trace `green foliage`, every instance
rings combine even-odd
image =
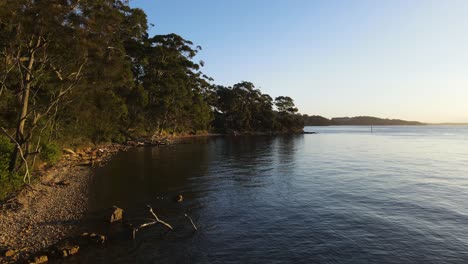
[[[12,193],[20,189],[24,184],[23,180],[20,176],[16,174],[11,174],[8,178],[4,178],[0,179],[0,201],[2,201],[6,199],[10,193]]]
[[[275,98],[275,105],[277,108],[279,113],[288,114],[294,114],[298,112],[298,110],[295,106],[292,98],[291,98],[287,96],[280,96]]]
[[[271,130],[274,121],[272,117],[272,101],[270,96],[261,93],[260,90],[256,89],[253,83],[247,82],[242,82],[230,87],[217,86],[216,88],[218,97],[216,108],[218,112],[216,124],[224,131],[250,132],[257,131],[266,131]]]
[[[302,131],[303,125],[302,120],[294,115],[298,111],[291,98],[282,96],[275,99],[275,104],[278,109],[278,113],[273,110],[273,100],[268,94],[262,94],[251,82],[242,82],[230,87],[217,86],[216,89],[218,98],[216,109],[214,126],[221,132],[268,132],[272,133],[279,132],[297,132]]]
[[[205,63],[196,59],[200,47],[176,34],[148,36],[147,17],[142,10],[133,8],[124,0],[53,0],[48,1],[8,0],[0,2],[0,84],[0,123],[19,144],[29,162],[33,159],[38,142],[46,140],[47,144],[39,144],[41,148],[40,158],[49,163],[56,163],[61,153],[53,141],[75,146],[91,142],[97,144],[108,141],[125,142],[131,131],[144,131],[149,134],[160,133],[196,133],[200,131],[273,132],[299,129],[301,124],[296,117],[297,110],[290,97],[279,97],[274,101],[269,95],[261,93],[251,82],[242,82],[229,87],[215,86],[212,79],[201,72]],[[7,169],[12,172],[24,167],[17,151],[10,149],[1,157],[0,172],[3,179],[16,177],[3,175]],[[273,110],[274,103],[279,112]],[[13,164],[6,169],[5,164]]]
[[[0,180],[5,180],[9,177],[8,167],[11,153],[12,153],[14,146],[5,136],[0,136]]]
[[[295,106],[293,99],[287,96],[280,96],[275,98],[275,105],[278,111],[277,116],[277,129],[283,131],[290,131],[295,132],[302,131],[304,126],[304,122],[302,116],[295,114],[299,111]]]
[[[40,152],[40,156],[41,160],[48,163],[49,164],[54,164],[59,160],[61,156],[61,152],[59,147],[54,143],[50,142],[46,143],[45,142],[41,144]]]
[[[170,34],[166,35],[158,35],[147,40],[147,43],[139,48],[144,48],[145,54],[144,64],[140,66],[139,81],[147,93],[146,117],[145,124],[150,129],[154,129],[158,131],[166,130],[176,132],[180,132],[204,129],[208,127],[212,119],[212,112],[208,104],[209,97],[211,86],[209,83],[210,78],[206,77],[200,70],[202,65],[193,61],[199,49],[193,47],[193,43],[175,34]]]
[[[9,193],[16,190],[23,185],[22,180],[19,176],[8,171],[8,167],[11,153],[12,153],[14,146],[6,137],[0,135],[0,201],[4,200]]]

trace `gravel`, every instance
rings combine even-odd
[[[50,246],[56,243],[62,239],[75,233],[82,217],[87,209],[88,189],[91,178],[91,167],[76,166],[73,161],[62,161],[61,163],[48,171],[41,177],[40,182],[33,185],[32,188],[26,187],[15,197],[15,205],[20,208],[12,208],[3,209],[0,213],[0,247],[4,249],[13,249],[33,253]],[[67,185],[60,185],[55,183],[67,180]]]
[[[31,186],[23,188],[11,201],[0,205],[0,253],[9,250],[17,250],[22,254],[31,255],[47,248],[60,241],[78,234],[81,221],[87,209],[89,193],[89,187],[92,180],[92,165],[98,166],[104,164],[111,156],[119,151],[128,149],[128,147],[113,144],[95,149],[87,149],[73,155],[69,154],[65,155],[59,163],[50,168],[37,173],[39,181]],[[5,261],[4,257],[0,254],[0,263]]]

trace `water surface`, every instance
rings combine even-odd
[[[97,170],[91,193],[90,215],[116,204],[125,209],[129,218],[150,217],[145,204],[151,204],[162,219],[174,225],[175,231],[167,233],[163,227],[152,227],[138,233],[135,241],[112,236],[106,246],[87,251],[68,261],[86,263],[381,263],[468,263],[468,126],[442,126],[372,127],[353,127],[340,127],[307,127],[305,131],[316,131],[320,134],[269,137],[265,136],[217,137],[196,139],[187,144],[155,148],[139,148],[117,155],[108,166]],[[189,214],[200,229],[193,232],[183,213]],[[183,204],[174,203],[171,198],[180,193],[185,197]],[[115,232],[116,227],[112,227],[106,232]]]

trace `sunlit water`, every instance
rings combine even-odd
[[[175,230],[167,233],[163,226],[150,227],[137,233],[135,241],[123,236],[111,236],[123,227],[121,223],[99,230],[110,235],[108,243],[104,246],[87,250],[67,261],[85,263],[468,263],[468,126],[376,127],[353,127],[341,127],[307,127],[305,131],[315,131],[319,134],[286,136],[214,137],[194,140],[190,143],[158,148],[139,148],[117,155],[108,166],[98,170],[91,190],[90,217],[113,205],[126,209],[127,218],[151,217],[145,204],[151,204],[160,217],[173,225]],[[191,216],[199,229],[195,233],[183,213]],[[185,197],[181,205],[171,199],[179,193]]]

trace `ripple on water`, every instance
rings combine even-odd
[[[309,131],[318,130],[320,134],[277,137],[219,137],[202,140],[165,149],[136,149],[119,155],[106,167],[98,170],[92,190],[91,207],[98,210],[117,203],[134,210],[129,210],[132,216],[145,216],[147,209],[136,209],[150,201],[157,207],[156,196],[172,197],[183,192],[185,199],[182,205],[160,205],[161,216],[178,226],[179,230],[168,233],[159,228],[148,229],[134,241],[121,240],[113,241],[105,248],[82,253],[78,258],[83,263],[99,263],[103,262],[124,263],[134,262],[193,263],[468,263],[468,127],[428,127],[375,127],[373,135],[363,128],[305,128]],[[184,212],[189,213],[199,227],[199,232],[191,233],[185,219],[178,217]]]

